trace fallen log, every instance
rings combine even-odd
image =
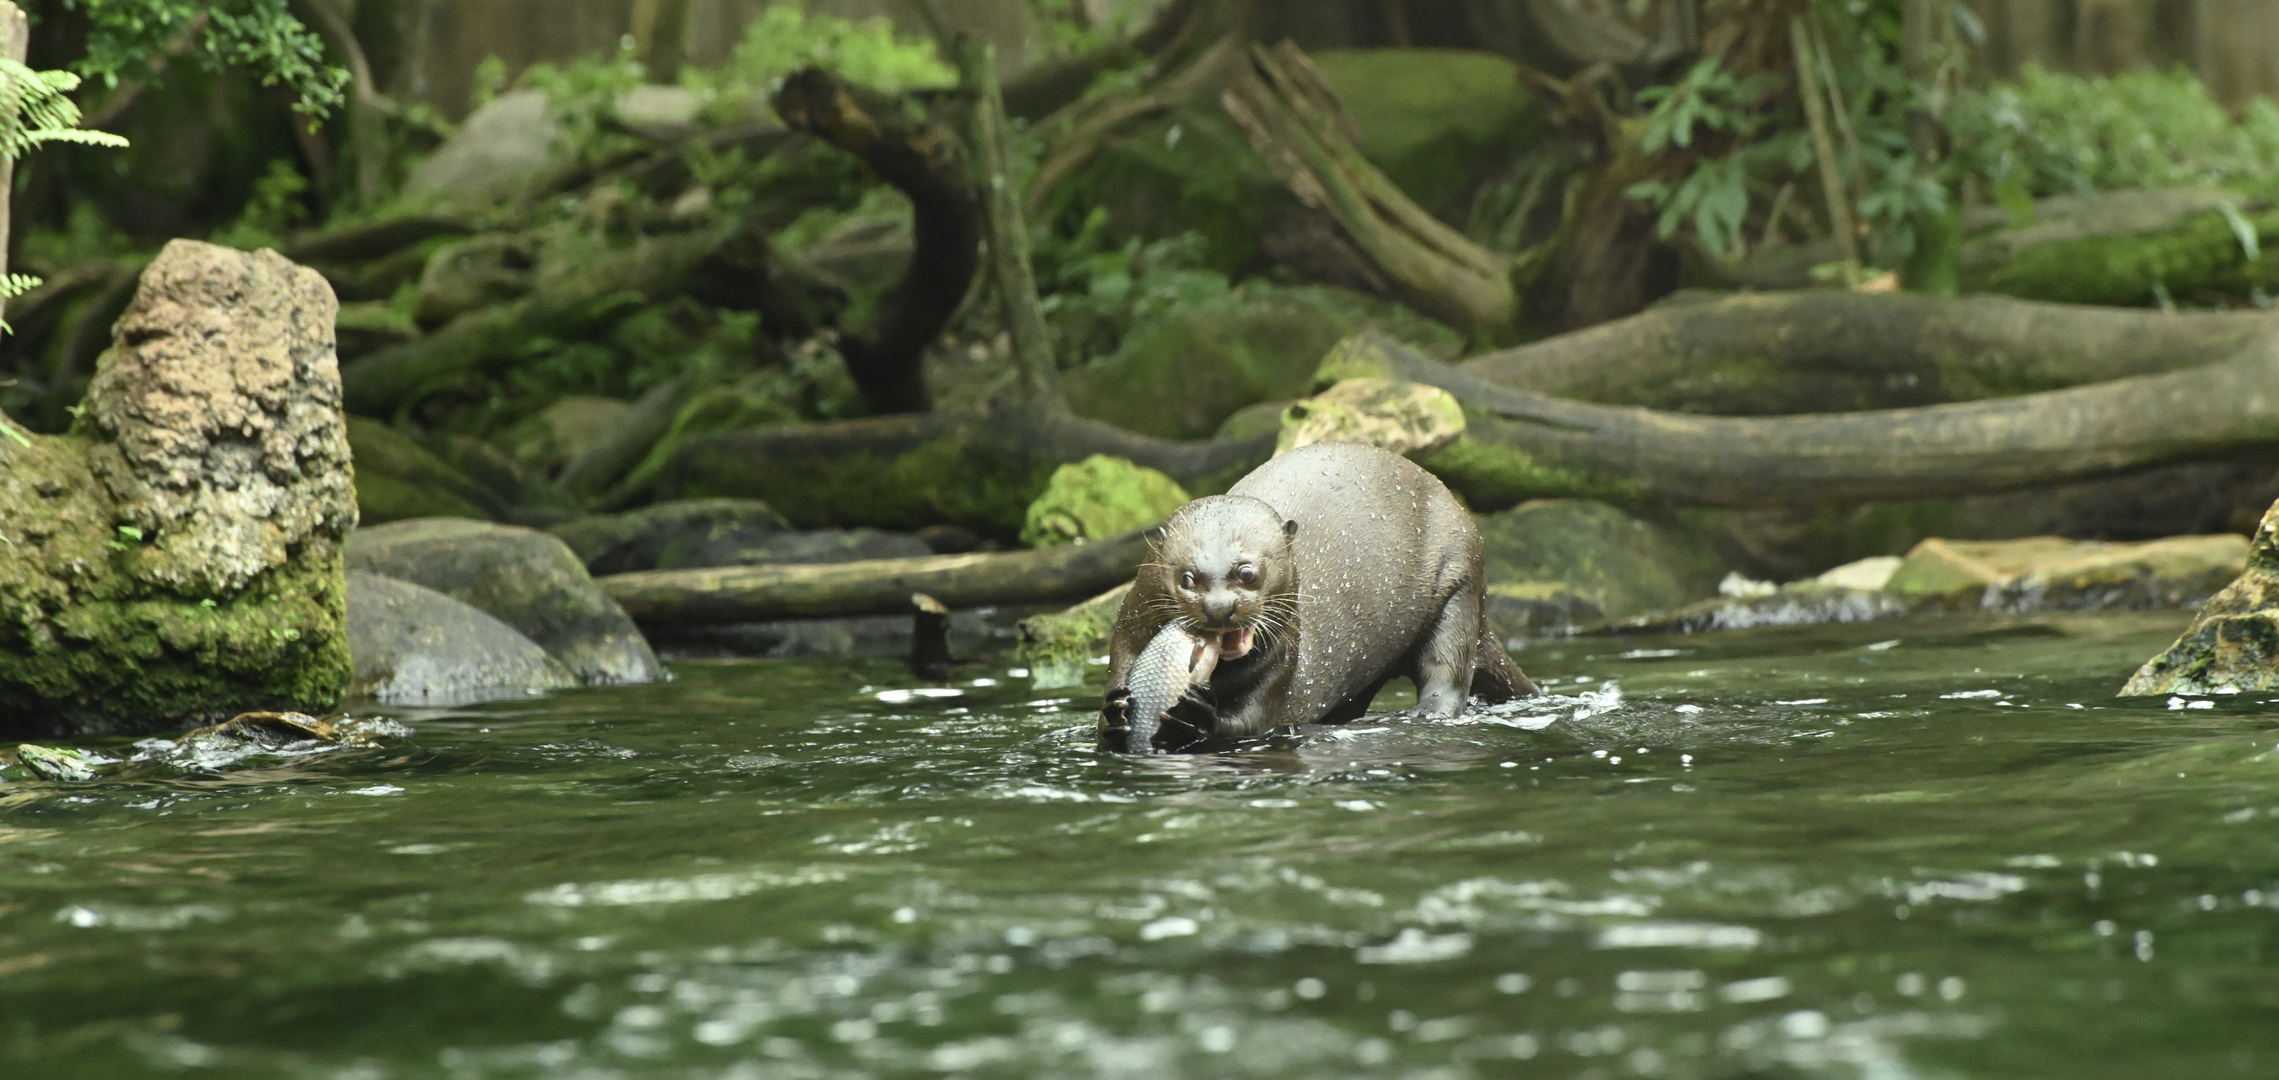
[[[1913,408],[1758,418],[1709,417],[1580,402],[1494,383],[1475,371],[1442,363],[1376,330],[1351,337],[1324,360],[1324,377],[1378,375],[1442,387],[1463,403],[1469,425],[1465,436],[1422,461],[1481,507],[1544,494],[1589,494],[1632,501],[1740,506],[1906,499],[1996,491],[2108,474],[2164,462],[2210,458],[2279,440],[2279,326],[2225,359],[2205,366],[2008,398]]]
[[[1043,491],[1054,469],[1096,453],[1116,456],[1165,472],[1193,493],[1219,492],[1272,455],[1274,435],[1242,440],[1184,442],[1151,438],[1041,405],[1005,404],[988,413],[930,413],[791,427],[749,429],[691,438],[673,452],[652,489],[629,492],[621,502],[716,497],[761,498],[800,526],[855,525],[908,529],[947,522],[1007,537],[1018,533],[1028,504]]]
[[[638,623],[672,625],[715,624],[793,618],[901,614],[910,612],[913,593],[924,593],[949,609],[1068,601],[1097,593],[1131,577],[1150,553],[1150,533],[1135,533],[1105,541],[1003,553],[943,555],[824,564],[789,564],[640,572],[599,577],[596,582]]]
[[[1984,296],[1957,298],[1817,290],[1671,301],[1621,320],[1468,359],[1460,367],[1497,384],[1575,400],[1727,415],[1761,415],[1923,405],[2029,393],[2195,367],[2235,354],[2279,325],[2271,315],[2258,312],[2167,315],[2142,309],[2085,307]]]

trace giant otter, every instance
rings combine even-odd
[[[1472,692],[1493,702],[1537,692],[1488,627],[1484,615],[1481,540],[1466,508],[1433,476],[1401,456],[1363,445],[1316,444],[1279,456],[1243,478],[1225,495],[1195,500],[1170,516],[1152,561],[1142,567],[1114,623],[1101,737],[1107,749],[1134,752],[1207,748],[1303,723],[1348,721],[1362,714],[1387,680],[1405,674],[1418,686],[1414,716],[1451,716]]]

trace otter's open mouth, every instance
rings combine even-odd
[[[1196,685],[1206,685],[1221,659],[1238,659],[1248,654],[1253,648],[1255,637],[1254,628],[1243,627],[1221,632],[1200,632],[1195,635],[1195,645],[1190,661],[1190,679]]]

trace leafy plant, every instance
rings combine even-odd
[[[124,147],[128,141],[114,134],[77,128],[81,113],[67,95],[81,84],[78,76],[66,71],[36,71],[19,62],[0,58],[0,158],[12,162],[35,147],[56,142],[109,147]],[[41,278],[13,272],[0,278],[0,300],[18,297],[40,286]],[[0,332],[8,328],[0,322]]]
[[[294,94],[298,111],[321,119],[343,103],[342,89],[350,78],[345,70],[325,64],[322,40],[291,13],[288,0],[61,0],[66,9],[82,12],[88,23],[87,55],[74,65],[78,73],[115,87],[123,78],[152,81],[159,59],[186,50],[212,69],[233,65],[257,74],[264,86],[283,86]]]
[[[748,112],[755,98],[769,93],[784,76],[809,65],[823,67],[856,84],[889,94],[913,90],[947,88],[956,85],[956,71],[941,59],[932,40],[900,36],[886,19],[855,21],[824,15],[809,15],[795,5],[771,6],[750,22],[726,64],[716,70],[688,69],[682,73],[682,85],[706,96],[715,115]]]

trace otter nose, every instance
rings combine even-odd
[[[1230,622],[1238,606],[1238,598],[1229,591],[1223,590],[1215,590],[1203,596],[1202,603],[1204,613],[1211,624],[1220,625]]]

